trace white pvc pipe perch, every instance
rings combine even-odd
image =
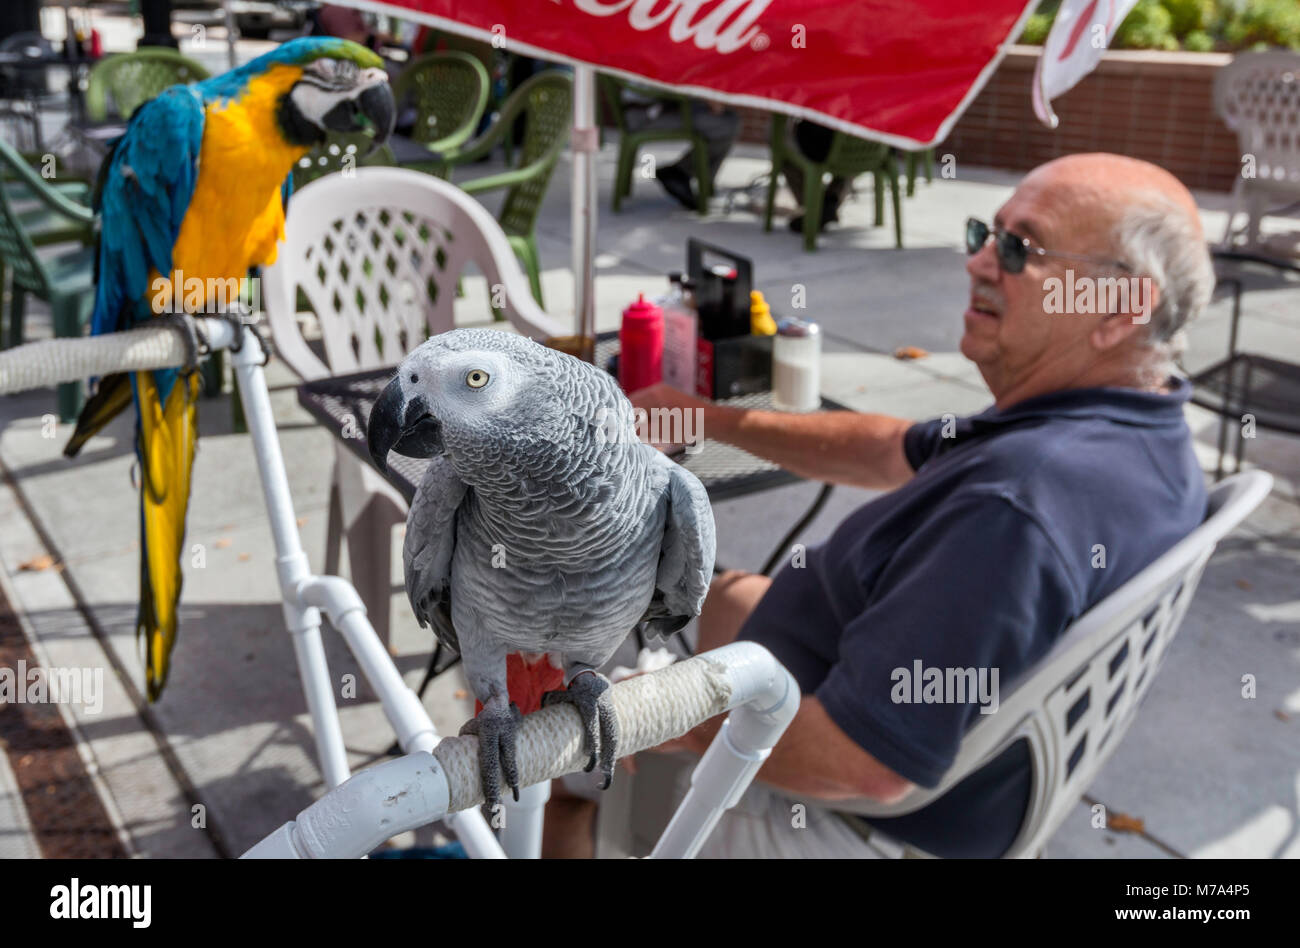
[[[652,856],[693,857],[726,809],[734,805],[798,710],[800,691],[790,674],[763,646],[741,641],[612,686],[611,693],[622,739],[620,753],[633,754],[678,737],[714,715],[735,709],[694,773],[690,789]],[[371,851],[389,837],[482,804],[476,737],[445,738],[430,754],[417,753],[361,771],[247,851],[242,858],[355,858]],[[585,763],[580,715],[569,705],[547,707],[525,717],[518,731],[517,758],[521,785],[529,786],[580,770]]]

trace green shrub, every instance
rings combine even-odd
[[[1178,50],[1178,42],[1172,31],[1173,16],[1158,0],[1140,0],[1120,25],[1111,44],[1113,48]]]
[[[1182,43],[1184,49],[1194,52],[1208,52],[1213,51],[1215,46],[1214,40],[1205,30],[1193,30],[1184,36]]]
[[[1054,16],[1036,12],[1029,17],[1019,42],[1023,44],[1041,45],[1045,42],[1053,22]]]
[[[1163,7],[1172,15],[1171,29],[1176,37],[1183,38],[1194,32],[1201,32],[1213,18],[1215,6],[1213,0],[1161,0]]]
[[[1224,39],[1233,49],[1268,47],[1276,46],[1300,49],[1300,5],[1294,0],[1252,0],[1229,11],[1225,10]]]

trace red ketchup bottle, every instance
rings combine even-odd
[[[644,294],[639,294],[637,301],[628,306],[623,313],[620,332],[619,383],[626,393],[661,382],[664,338],[664,317],[660,307],[644,299]]]

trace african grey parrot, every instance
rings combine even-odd
[[[461,732],[478,734],[484,796],[489,807],[499,801],[501,776],[518,798],[515,734],[521,716],[507,693],[506,655],[513,652],[560,653],[568,689],[547,695],[547,700],[573,703],[583,718],[589,771],[599,761],[606,788],[612,778],[618,739],[608,680],[596,673],[639,622],[650,634],[670,635],[699,613],[711,580],[715,551],[715,526],[705,490],[693,475],[636,437],[631,406],[609,373],[511,332],[463,328],[433,337],[408,354],[372,409],[367,433],[370,456],[382,472],[390,449],[410,457],[433,457],[408,513],[403,559],[406,589],[417,619],[463,657],[465,674],[483,709]]]

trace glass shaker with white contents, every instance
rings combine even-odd
[[[821,329],[815,322],[787,316],[779,321],[776,335],[773,340],[772,359],[772,404],[776,410],[803,412],[817,410],[820,406],[820,377]]]

